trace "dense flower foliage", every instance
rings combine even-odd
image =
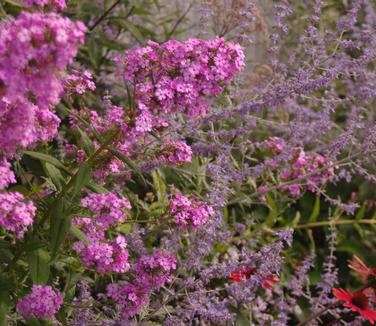
[[[376,9],[372,0],[332,1],[265,0],[143,1],[107,1],[19,0],[0,4],[0,324],[42,324],[119,326],[150,325],[178,326],[189,325],[359,325],[376,322],[376,268],[366,264],[374,262],[376,201],[374,194],[376,151],[375,103],[376,99]],[[359,287],[345,275],[358,277]]]
[[[83,71],[83,72],[75,70],[72,73],[67,76],[64,80],[65,85],[65,89],[68,94],[81,94],[81,95],[90,90],[93,91],[96,87],[94,82],[93,81],[93,77],[91,72],[87,71]]]
[[[336,298],[344,302],[343,305],[348,308],[360,314],[373,325],[376,321],[376,312],[369,308],[368,303],[368,299],[366,295],[362,292],[358,293],[350,293],[342,289],[333,288],[333,293]]]
[[[5,229],[11,232],[15,233],[16,237],[22,238],[27,228],[33,224],[36,208],[32,202],[30,201],[25,202],[24,197],[21,193],[15,192],[5,192],[0,194],[0,225]]]
[[[204,202],[198,201],[193,197],[191,199],[183,195],[179,194],[175,194],[170,203],[169,209],[173,217],[176,224],[180,227],[185,227],[190,226],[196,229],[202,225],[207,223],[214,214],[214,210],[211,206]]]
[[[147,47],[131,51],[127,51],[123,57],[119,57],[115,60],[123,67],[122,74],[127,81],[133,84],[136,99],[141,117],[151,114],[156,117],[162,113],[179,112],[194,117],[202,115],[208,111],[209,107],[206,97],[219,95],[223,90],[222,84],[230,81],[234,75],[244,67],[244,55],[241,47],[237,44],[225,43],[224,39],[220,38],[208,41],[197,39],[190,39],[185,42],[171,40],[160,45],[154,42],[149,42]]]
[[[5,188],[9,185],[16,182],[15,176],[12,170],[11,169],[11,164],[7,161],[4,158],[0,163],[0,190]]]
[[[17,309],[21,315],[29,319],[35,317],[39,318],[43,320],[54,319],[56,314],[60,308],[63,302],[62,296],[58,293],[53,290],[51,286],[33,285],[32,292],[27,295],[19,301],[17,305]]]
[[[115,239],[111,240],[106,238],[106,233],[110,227],[125,221],[127,217],[126,210],[130,209],[131,205],[127,199],[120,197],[113,193],[105,194],[92,194],[86,197],[82,201],[82,206],[89,209],[93,215],[90,217],[78,217],[74,219],[73,224],[81,227],[86,237],[87,242],[81,240],[73,244],[73,249],[79,254],[83,264],[88,267],[93,267],[101,273],[112,272],[125,272],[129,269],[127,245],[125,238],[121,235],[117,235]]]
[[[1,111],[2,118],[1,131],[1,154],[6,155],[12,155],[19,147],[24,148],[34,144],[38,140],[46,141],[57,134],[57,130],[60,120],[50,108],[50,104],[57,104],[63,90],[61,75],[67,65],[71,63],[78,50],[78,46],[84,42],[85,26],[80,22],[73,22],[69,19],[53,13],[48,14],[38,13],[22,13],[15,20],[1,23],[0,34],[1,45],[0,50],[0,59]],[[15,127],[19,132],[14,132]]]

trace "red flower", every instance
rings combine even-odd
[[[371,268],[366,265],[358,256],[354,256],[354,258],[352,261],[348,261],[348,267],[356,272],[361,279],[364,284],[372,278],[376,279],[376,268]],[[363,292],[369,295],[370,295],[376,299],[376,295],[375,290],[371,287],[367,288]]]
[[[333,288],[333,295],[339,300],[344,302],[343,306],[349,308],[354,311],[360,314],[363,318],[367,320],[373,325],[376,320],[376,311],[374,311],[368,307],[368,299],[366,295],[362,292],[352,293],[345,291],[347,290]]]
[[[232,271],[230,277],[231,283],[236,283],[241,282],[250,278],[250,276],[256,272],[256,268],[250,268],[252,269],[238,270]],[[271,274],[264,278],[262,282],[262,286],[267,289],[272,289],[273,284],[278,283],[279,279],[277,275],[275,274]]]
[[[364,283],[368,281],[370,277],[376,277],[376,268],[371,268],[366,265],[358,256],[354,256],[353,260],[348,262],[348,267],[353,270],[357,273]]]
[[[265,280],[264,280],[262,284],[264,288],[268,289],[272,289],[273,285],[279,282],[279,277],[275,274],[270,274],[272,275],[268,275]]]
[[[245,280],[250,278],[250,276],[257,270],[255,269],[246,269],[244,270],[236,270],[231,272],[231,274],[230,278],[232,283],[236,283],[241,282]]]

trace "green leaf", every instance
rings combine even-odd
[[[77,173],[74,177],[75,178],[71,195],[71,198],[74,198],[81,190],[84,187],[90,182],[92,174],[91,175],[91,170],[88,164],[84,163],[82,163],[79,168],[78,172]]]
[[[65,238],[67,232],[69,231],[71,222],[71,217],[66,207],[65,198],[59,198],[54,202],[54,206],[51,213],[50,218],[50,230],[51,252],[51,260],[55,259],[59,248]]]
[[[39,249],[28,252],[27,257],[28,262],[30,271],[30,275],[33,283],[38,284],[46,284],[48,280],[50,272],[50,264],[49,266],[50,257],[49,253],[43,249]]]
[[[68,173],[70,173],[70,172],[67,167],[66,167],[57,159],[47,154],[37,152],[29,151],[24,151],[23,153],[29,156],[51,164],[56,167],[61,169]]]
[[[241,326],[247,326],[251,325],[251,322],[248,317],[246,312],[242,310],[241,310],[236,313],[236,325]]]
[[[43,164],[45,165],[44,166],[46,174],[50,177],[53,183],[59,191],[60,190],[62,189],[62,182],[64,182],[64,179],[59,169],[58,169],[53,165],[47,162]]]
[[[140,44],[141,45],[145,43],[144,37],[140,31],[134,24],[127,20],[121,20],[121,23],[132,35]]]
[[[364,203],[359,210],[357,212],[355,216],[355,219],[358,220],[363,219],[365,215],[366,210],[366,206]]]
[[[91,182],[87,185],[87,188],[96,193],[104,194],[108,192],[108,190],[102,186],[95,184]]]
[[[19,3],[15,1],[11,0],[3,0],[6,1],[4,2],[13,6],[20,7],[21,7],[23,6]]]
[[[320,197],[318,196],[316,196],[315,202],[312,213],[311,214],[309,218],[309,222],[312,223],[316,221],[319,215],[320,211]]]
[[[42,326],[41,322],[36,318],[34,317],[31,319],[27,319],[26,324],[28,326]]]
[[[154,170],[152,173],[152,175],[154,187],[156,189],[157,195],[159,202],[162,202],[164,198],[164,196],[166,192],[166,187],[165,182],[161,174],[158,170]]]
[[[10,291],[11,285],[10,281],[9,276],[8,276],[4,274],[0,274],[0,325],[5,325],[5,319],[8,312],[11,304]]]
[[[94,151],[94,146],[91,140],[85,132],[79,128],[77,128],[81,139],[83,148],[84,148],[86,153],[89,155],[91,155]]]
[[[82,241],[86,244],[88,244],[88,241],[84,233],[78,228],[74,225],[71,225],[70,230],[71,233],[78,239]]]

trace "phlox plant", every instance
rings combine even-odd
[[[3,0],[0,5],[0,325],[66,325],[73,326],[160,325],[171,326],[194,325],[373,325],[376,321],[376,236],[375,202],[376,124],[375,119],[376,75],[376,4],[369,0],[256,1],[240,0],[168,1],[160,0]]]

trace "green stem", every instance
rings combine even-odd
[[[93,31],[104,19],[117,5],[121,3],[121,0],[117,0],[114,4],[105,11],[91,27],[89,27],[89,31]]]
[[[374,219],[363,219],[355,220],[357,219],[354,219],[350,220],[341,220],[323,221],[311,223],[297,225],[295,226],[290,226],[294,229],[306,229],[318,227],[333,225],[342,225],[361,224],[365,224],[376,225],[376,220]]]

